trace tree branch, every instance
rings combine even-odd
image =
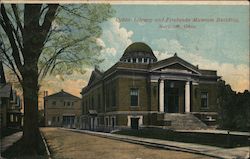
[[[49,70],[53,64],[55,64],[57,57],[61,54],[67,49],[74,46],[83,41],[91,37],[90,35],[86,36],[84,38],[75,40],[61,48],[57,51],[55,51],[55,52],[51,58],[45,62],[45,63],[42,67],[39,72],[39,76],[41,76],[41,79],[44,78],[49,71]],[[49,72],[52,73],[53,69],[52,71]]]
[[[75,15],[82,18],[90,21],[94,21],[94,20],[86,17],[82,15],[78,14],[74,12],[70,9],[69,8],[62,5],[60,5],[60,7],[71,14]],[[100,21],[95,21],[100,23],[102,22]]]
[[[48,37],[51,33],[49,31],[51,28],[52,23],[55,18],[55,16],[57,9],[59,5],[57,4],[49,4],[48,7],[49,8],[44,18],[44,21],[41,27],[40,28],[42,32],[42,33],[46,33],[47,34],[43,36],[43,45],[45,40],[46,42],[46,39],[48,39]]]
[[[18,80],[22,85],[22,78],[21,77],[16,70],[15,66],[12,61],[10,57],[8,55],[5,49],[4,48],[0,48],[1,50],[1,51],[5,57],[6,61],[10,64],[9,65],[5,63],[4,64],[12,70],[15,74],[18,79]]]
[[[23,68],[20,57],[19,52],[19,50],[14,37],[13,32],[14,32],[13,29],[12,24],[11,26],[10,21],[7,15],[5,8],[3,4],[1,4],[1,17],[2,15],[3,19],[4,20],[0,19],[0,23],[5,32],[6,33],[11,45],[12,49],[12,54],[16,65],[19,71],[21,72]]]
[[[12,9],[14,13],[18,28],[19,28],[22,36],[23,36],[23,29],[19,15],[16,4],[11,4],[12,8]]]

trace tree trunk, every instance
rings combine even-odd
[[[39,91],[38,82],[38,76],[37,74],[38,70],[36,62],[31,63],[33,62],[27,62],[23,74],[23,82],[22,87],[23,87],[24,107],[24,118],[23,137],[23,141],[25,148],[24,153],[31,154],[37,154],[38,150],[38,145],[39,145],[38,141],[39,137],[38,118],[38,89]]]

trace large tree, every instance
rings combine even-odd
[[[29,153],[36,153],[37,140],[39,132],[38,127],[38,93],[40,86],[40,81],[49,73],[65,73],[69,74],[75,71],[83,71],[83,66],[92,65],[99,62],[98,53],[101,48],[96,42],[97,38],[101,35],[101,23],[109,18],[112,14],[112,10],[109,4],[92,4],[70,5],[48,4],[26,4],[22,5],[10,4],[1,4],[0,19],[0,34],[1,42],[0,44],[1,54],[0,58],[6,66],[14,72],[22,88],[24,103],[24,114],[23,141],[25,147]]]
[[[248,131],[250,128],[250,109],[249,105],[250,101],[250,94],[249,90],[246,90],[242,93],[236,93],[236,92],[232,90],[230,85],[225,83],[225,81],[221,80],[220,79],[218,87],[219,85],[219,96],[218,100],[219,104],[219,124],[220,128],[232,130],[243,131]]]

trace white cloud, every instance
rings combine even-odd
[[[168,54],[174,54],[175,52],[180,53],[186,52],[183,50],[183,46],[175,39],[171,39],[169,40],[165,38],[160,38],[162,39],[156,39],[152,41],[152,46],[155,46],[156,50],[158,50],[160,52],[164,52]]]
[[[98,42],[102,45],[100,46],[104,46],[101,52],[101,54],[100,58],[104,59],[104,62],[101,64],[102,68],[106,70],[107,69],[112,66],[115,62],[119,61],[119,59],[122,55],[127,46],[131,44],[132,42],[131,38],[133,35],[133,31],[129,30],[128,30],[125,28],[121,27],[120,23],[115,18],[111,18],[106,22],[104,24],[102,36],[98,39]]]
[[[153,51],[158,60],[162,60],[170,57],[174,54],[171,54],[167,52],[161,52],[157,50]]]
[[[105,47],[105,44],[102,39],[98,38],[97,37],[96,42],[97,44],[102,47]]]
[[[190,61],[194,64],[198,64],[200,69],[208,69],[217,70],[217,74],[220,76],[222,76],[222,79],[226,81],[226,83],[230,84],[233,90],[237,91],[242,92],[247,89],[249,90],[249,68],[247,65],[243,64],[236,65],[229,63],[218,63],[218,62],[207,59],[204,58],[196,54],[188,54],[187,58],[192,60]]]
[[[101,66],[101,70],[105,70],[112,66],[115,62],[119,61],[119,59],[122,55],[127,46],[131,44],[132,42],[131,38],[133,34],[133,31],[128,30],[122,27],[121,27],[120,23],[113,18],[106,22],[105,23],[103,29],[103,33],[101,37],[96,39],[97,44],[102,47],[101,54],[100,58],[105,60],[104,61]],[[50,94],[60,91],[62,89],[73,94],[73,95],[80,96],[80,93],[81,89],[87,85],[93,68],[88,68],[84,70],[86,71],[84,75],[81,74],[76,72],[69,76],[62,76],[58,75],[54,76],[47,76],[44,80],[42,84],[41,92],[45,90],[49,91],[49,95]]]
[[[250,67],[245,64],[240,64],[236,65],[229,63],[221,63],[202,57],[200,52],[192,53],[188,52],[179,41],[174,39],[168,40],[164,38],[162,39],[153,40],[152,43],[158,50],[154,51],[154,52],[159,61],[160,60],[173,56],[176,51],[178,55],[178,56],[191,63],[194,65],[199,65],[200,70],[201,69],[206,69],[217,70],[217,74],[222,77],[223,80],[230,84],[233,90],[241,92],[248,88],[249,91],[249,68]]]
[[[115,48],[105,48],[100,52],[103,53],[106,55],[108,55],[115,56],[117,52],[117,50]]]

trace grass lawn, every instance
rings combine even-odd
[[[22,129],[7,128],[6,128],[2,129],[1,129],[0,133],[0,137],[1,139],[5,137],[20,131],[22,131]]]
[[[174,158],[181,159],[211,159],[211,157],[204,156],[190,153],[155,148],[148,146],[140,145],[106,138],[90,135],[83,133],[75,132],[64,130],[57,128],[43,128],[41,129],[46,139],[52,155],[52,158],[57,159],[167,159],[165,158],[172,159],[176,159]]]
[[[114,133],[117,134],[133,136],[148,138],[158,139],[174,141],[181,142],[190,143],[194,143],[219,147],[227,148],[242,147],[247,146],[249,145],[247,136],[232,135],[222,134],[205,133],[195,132],[177,132],[168,130],[158,129],[142,129],[138,130],[124,130],[116,132]]]

